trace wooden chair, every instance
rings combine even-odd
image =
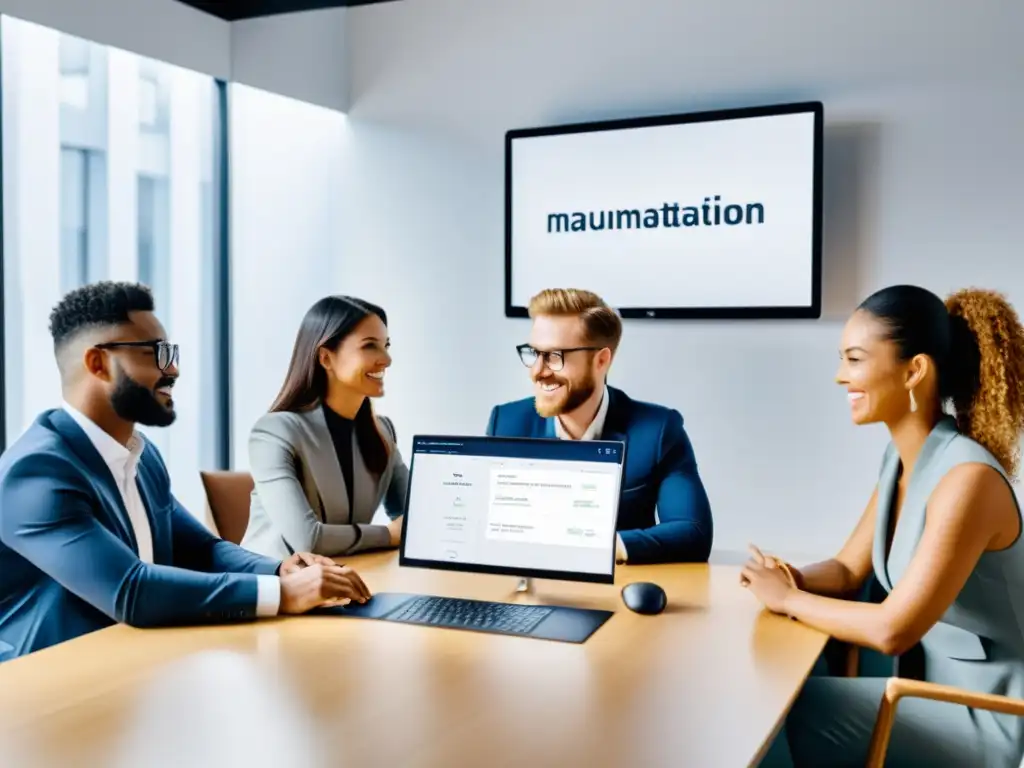
[[[249,472],[223,471],[204,471],[200,473],[213,521],[221,538],[239,545],[248,526],[251,494],[254,488],[254,482]]]
[[[872,736],[867,764],[867,768],[883,768],[898,703],[901,698],[914,697],[952,703],[1007,714],[1024,717],[1024,700],[998,695],[978,693],[950,686],[900,678],[890,678],[887,683]]]
[[[883,768],[895,718],[897,704],[901,698],[924,698],[1024,717],[1024,700],[998,695],[980,693],[924,681],[924,659],[922,646],[918,644],[905,654],[893,658],[892,677],[888,678],[871,739],[866,768]],[[842,644],[841,654],[843,669],[841,674],[850,677],[857,677],[860,671],[860,659],[861,649],[851,644]],[[872,580],[858,599],[871,602],[879,602],[884,596]]]

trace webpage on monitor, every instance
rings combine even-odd
[[[414,457],[405,527],[404,557],[415,560],[440,561],[513,569],[556,571],[606,575],[612,572],[622,455],[618,444],[552,442],[470,442],[442,446],[414,443]],[[535,455],[553,451],[563,458]]]

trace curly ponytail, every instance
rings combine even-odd
[[[1011,476],[1015,475],[1021,458],[1021,434],[1024,430],[1024,328],[1015,310],[1000,293],[988,290],[964,289],[949,296],[945,303],[950,316],[950,353],[940,374],[940,394],[952,401],[959,431],[985,447]]]

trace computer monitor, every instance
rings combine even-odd
[[[453,437],[416,435],[413,440],[406,511],[400,546],[400,564],[405,566],[610,584],[614,581],[616,529],[626,444],[618,441],[580,441],[491,437]]]

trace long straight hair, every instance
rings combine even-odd
[[[270,408],[271,412],[305,412],[322,405],[327,393],[328,383],[327,374],[319,359],[319,350],[324,347],[334,353],[360,322],[373,314],[386,325],[387,319],[384,309],[363,300],[347,296],[330,296],[317,301],[306,313],[299,328],[285,380],[279,393]],[[354,430],[359,448],[368,470],[378,476],[384,472],[389,459],[388,445],[381,434],[369,398],[365,399],[354,420]]]

